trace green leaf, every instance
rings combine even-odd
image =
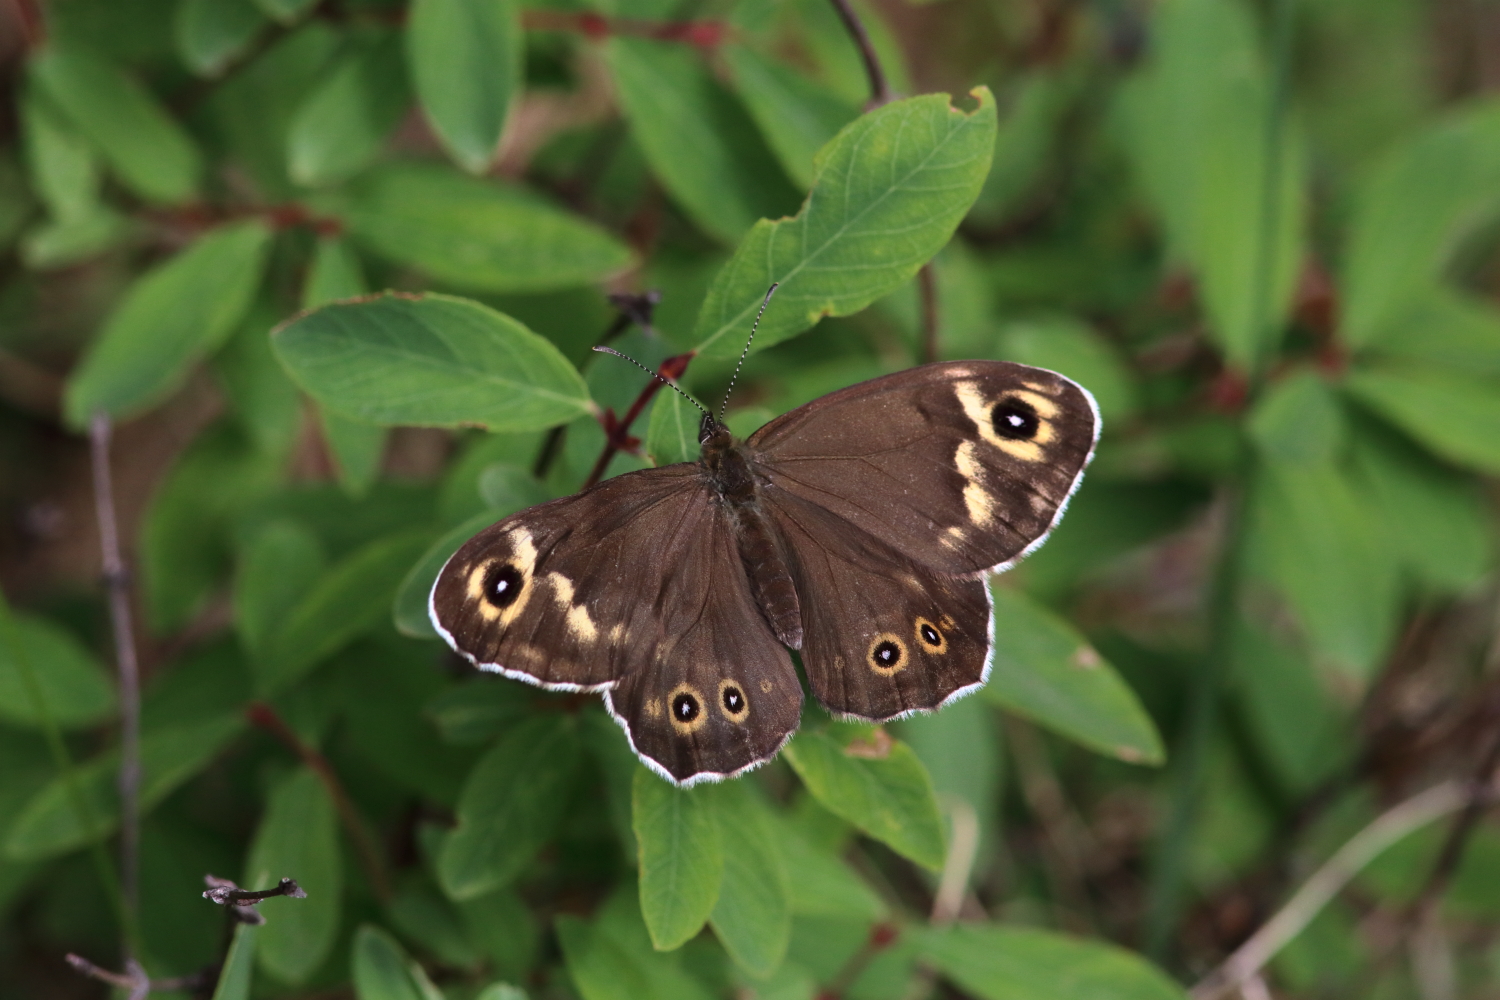
[[[785,748],[784,755],[809,791],[826,808],[911,860],[934,870],[941,869],[946,852],[943,827],[929,776],[911,749],[903,743],[892,740],[887,748],[879,738],[870,746],[856,744],[852,751],[827,733],[803,729]]]
[[[143,520],[140,542],[141,574],[149,627],[159,635],[183,627],[207,605],[230,572],[231,556],[228,539],[231,519],[250,502],[265,494],[280,478],[276,460],[249,448],[231,429],[221,426],[206,434],[192,445],[153,493]]]
[[[696,461],[700,455],[699,432],[702,413],[677,393],[664,390],[658,393],[652,407],[645,445],[646,452],[653,464],[659,466],[676,463]]]
[[[1342,471],[1330,466],[1310,466],[1265,462],[1252,491],[1250,517],[1250,572],[1273,585],[1290,605],[1312,650],[1323,660],[1357,681],[1366,679],[1382,658],[1393,632],[1398,598],[1396,553],[1383,538],[1375,512]]]
[[[726,865],[715,803],[704,790],[680,789],[638,765],[633,780],[632,807],[633,827],[638,846],[640,908],[656,950],[675,950],[698,933],[713,911]]]
[[[429,616],[428,597],[442,568],[457,549],[476,534],[505,515],[485,510],[455,527],[434,542],[410,568],[397,591],[392,608],[394,625],[401,634],[415,638],[438,638]]]
[[[859,108],[775,59],[766,57],[744,45],[730,44],[721,50],[740,97],[789,177],[803,191],[814,183],[814,162],[817,152],[845,126],[859,116]]]
[[[180,386],[192,364],[219,348],[243,319],[260,282],[271,232],[260,220],[234,223],[208,233],[184,251],[140,277],[111,314],[99,336],[70,377],[64,401],[68,420],[74,427],[84,426],[95,411],[102,410],[117,418],[129,417],[159,402]]]
[[[354,937],[351,966],[354,989],[357,1000],[433,1000],[423,988],[425,976],[420,976],[420,968],[411,961],[398,943],[386,932],[368,923],[360,926]]]
[[[375,424],[433,426],[474,425],[509,431],[542,429],[593,411],[583,380],[555,347],[519,323],[476,302],[440,295],[413,296],[386,294],[365,301],[330,305],[294,319],[273,333],[273,347],[295,381],[322,405]]]
[[[709,1000],[716,995],[681,968],[676,954],[664,954],[653,950],[633,893],[622,888],[598,911],[592,924],[567,916],[559,917],[555,926],[568,973],[582,1000]]]
[[[841,131],[816,157],[814,186],[796,218],[757,222],[712,284],[694,329],[700,355],[717,358],[737,356],[770,284],[781,284],[766,311],[753,346],[760,349],[793,337],[824,317],[855,313],[905,283],[947,242],[979,190],[990,163],[996,130],[995,101],[986,87],[972,92],[979,105],[969,113],[951,107],[945,94],[931,95],[893,102],[864,115]]]
[[[982,1000],[1186,1000],[1186,991],[1146,960],[1115,945],[1030,928],[962,924],[920,934],[920,952],[947,978]]]
[[[292,120],[287,140],[288,172],[292,180],[304,186],[325,186],[347,179],[369,166],[380,153],[388,133],[395,127],[408,104],[409,98],[399,32],[384,32],[343,57],[327,72],[325,81],[307,97]]]
[[[710,920],[716,936],[735,962],[753,977],[764,978],[773,974],[784,961],[791,936],[791,903],[787,876],[765,805],[756,798],[751,783],[734,781],[709,788],[713,818],[717,821],[723,849],[723,872]]]
[[[371,542],[348,555],[326,570],[270,637],[263,654],[257,658],[257,688],[264,697],[284,690],[317,664],[381,622],[407,569],[430,542],[431,532],[426,529],[411,529]]]
[[[318,0],[254,0],[257,4],[268,16],[282,24],[288,24],[293,23],[316,4]]]
[[[568,803],[581,757],[575,726],[559,713],[533,718],[516,727],[474,766],[465,783],[457,809],[458,824],[446,840],[437,866],[444,890],[454,899],[469,899],[502,887],[517,877],[555,830]]]
[[[43,726],[43,709],[34,702],[31,689],[22,671],[28,665],[39,687],[48,714],[56,725],[65,729],[82,727],[98,722],[113,710],[115,703],[114,687],[109,676],[89,651],[70,633],[44,618],[16,613],[11,618],[14,628],[13,638],[25,663],[17,662],[15,647],[10,638],[0,635],[0,719],[11,724],[33,728]]]
[[[508,889],[491,893],[456,904],[466,922],[470,938],[491,962],[490,973],[521,981],[526,979],[536,957],[540,936],[534,919],[524,900],[518,893]]]
[[[119,823],[116,784],[119,767],[119,751],[111,751],[76,768],[75,776],[93,824],[88,827],[77,812],[64,779],[56,778],[28,801],[12,823],[4,844],[4,854],[16,861],[40,860],[62,854],[112,833]],[[238,712],[233,714],[147,732],[141,740],[142,780],[140,798],[143,815],[214,760],[221,749],[242,730],[244,723]]]
[[[241,550],[235,576],[233,598],[235,625],[246,647],[255,655],[262,654],[322,575],[327,561],[322,545],[315,533],[296,520],[282,519],[266,523]]]
[[[491,166],[512,100],[520,92],[524,65],[519,6],[512,0],[415,0],[408,15],[407,54],[415,89],[425,115],[450,156],[470,173],[482,174]]]
[[[228,952],[219,973],[219,977],[211,1000],[249,1000],[254,967],[255,946],[258,927],[250,924],[238,924],[235,929]]]
[[[1323,685],[1310,659],[1269,631],[1242,620],[1233,633],[1233,682],[1240,692],[1245,721],[1283,789],[1296,795],[1308,794],[1341,763],[1344,729],[1336,703]]]
[[[101,57],[53,44],[34,57],[30,69],[34,81],[99,152],[125,185],[145,200],[162,203],[180,203],[196,195],[203,166],[201,156],[189,136],[145,88]]]
[[[1210,322],[1210,331],[1234,367],[1253,369],[1281,328],[1302,262],[1305,208],[1303,146],[1294,121],[1283,121],[1275,131],[1267,126],[1277,94],[1259,51],[1258,33],[1249,8],[1237,0],[1173,0],[1157,7],[1152,26],[1151,59],[1124,93],[1122,108],[1127,143],[1137,172],[1165,227],[1172,254],[1193,269]]]
[[[306,311],[332,302],[364,296],[369,291],[358,256],[348,241],[338,236],[323,236],[318,239],[302,290],[301,307]]]
[[[97,159],[91,146],[41,94],[31,94],[21,104],[20,109],[28,171],[33,189],[41,198],[53,219],[62,223],[79,222],[96,216],[100,182]]]
[[[335,943],[342,904],[342,864],[337,817],[332,799],[317,774],[305,765],[278,782],[271,792],[251,847],[241,886],[253,890],[272,888],[283,878],[293,878],[306,893],[306,899],[275,897],[258,904],[267,921],[260,933],[257,949],[259,966],[282,982],[300,985],[323,963]]]
[[[200,76],[215,77],[247,49],[266,23],[266,18],[252,0],[182,0],[177,7],[175,22],[175,34],[178,53],[186,65]]]
[[[1137,408],[1137,390],[1129,369],[1119,350],[1086,323],[1070,317],[1051,316],[1010,324],[1001,332],[999,357],[1055,371],[1076,381],[1094,395],[1102,418],[1106,422],[1129,415]],[[939,282],[945,276],[939,272]]]
[[[1492,99],[1475,103],[1435,123],[1379,160],[1358,192],[1347,246],[1340,301],[1340,337],[1356,348],[1395,338],[1422,337],[1423,331],[1408,331],[1398,322],[1430,292],[1465,234],[1500,207],[1500,102]]]
[[[1276,381],[1258,401],[1246,424],[1251,439],[1270,460],[1294,464],[1315,464],[1332,462],[1339,457],[1348,435],[1347,423],[1340,400],[1323,379],[1310,369],[1300,369]]]
[[[1500,379],[1407,364],[1364,367],[1351,372],[1344,384],[1354,396],[1439,455],[1461,465],[1492,474],[1500,471]]]
[[[1164,747],[1152,721],[1131,689],[1109,664],[1067,623],[1019,592],[991,583],[995,626],[993,667],[984,695],[995,704],[1047,726],[1065,737],[1104,754],[1134,763],[1160,764],[1164,759]]]
[[[388,434],[386,427],[351,419],[331,409],[320,408],[319,417],[324,438],[330,449],[341,488],[350,496],[356,499],[364,497],[378,478],[385,452]]]
[[[87,215],[61,222],[44,222],[30,229],[23,235],[20,247],[22,260],[29,269],[42,270],[65,267],[91,258],[119,244],[135,230],[131,221],[107,206],[98,205]]]
[[[836,854],[813,840],[800,824],[789,821],[778,813],[767,814],[774,824],[773,836],[785,870],[791,911],[794,915],[859,921],[867,924],[887,916],[887,908],[875,891]]]
[[[945,706],[940,712],[915,715],[900,721],[898,734],[911,747],[928,771],[939,800],[959,798],[973,808],[986,841],[993,831],[990,819],[997,815],[1002,774],[999,715],[987,699],[972,696]],[[986,842],[982,844],[977,874],[983,873]]]
[[[400,163],[376,171],[355,186],[345,214],[353,237],[381,256],[418,269],[452,287],[491,292],[541,292],[598,282],[627,268],[633,260],[630,250],[592,222],[563,210],[522,188],[468,177],[437,166]]]
[[[279,459],[289,454],[302,427],[303,410],[301,396],[271,352],[269,332],[280,318],[279,311],[264,300],[251,308],[238,330],[214,359],[214,368],[240,424],[259,452]]]
[[[609,40],[604,52],[633,136],[662,185],[700,229],[726,243],[736,242],[762,217],[780,215],[796,204],[796,192],[787,182],[744,111],[711,75],[699,54],[679,43],[618,35]]]
[[[1392,358],[1415,361],[1421,365],[1451,368],[1477,375],[1500,376],[1500,310],[1477,296],[1436,284],[1419,294],[1410,310],[1399,314],[1381,327],[1382,334],[1372,346],[1382,359]]]

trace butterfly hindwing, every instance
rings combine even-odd
[[[985,581],[973,577],[939,573],[909,560],[889,546],[822,507],[795,496],[767,494],[767,505],[787,545],[793,576],[802,599],[804,642],[800,655],[814,695],[825,708],[837,714],[878,721],[929,709],[977,688],[988,676],[991,646],[991,605]]]
[[[831,510],[848,523],[888,543],[906,559],[949,574],[1001,569],[1040,543],[1058,519],[1091,456],[1100,425],[1092,396],[1070,380],[1049,371],[1005,362],[967,361],[926,365],[833,392],[768,423],[747,441],[771,489],[785,491]]]
[[[432,620],[454,648],[480,668],[553,689],[606,691],[613,713],[645,761],[681,782],[702,774],[728,774],[773,756],[798,723],[802,695],[789,656],[770,632],[749,594],[728,521],[696,466],[684,464],[622,475],[576,496],[556,500],[506,518],[470,539],[446,564],[429,598]],[[690,718],[672,719],[667,712],[679,694],[698,703]]]

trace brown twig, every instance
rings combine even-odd
[[[871,95],[870,107],[877,107],[887,103],[893,98],[887,79],[866,29],[851,5],[850,0],[831,0],[835,9],[858,48],[870,83]]]
[[[316,749],[305,743],[267,703],[255,702],[246,708],[246,716],[252,724],[270,733],[295,753],[320,779],[332,800],[347,834],[355,846],[357,855],[375,894],[383,902],[389,901],[392,891],[379,850],[329,761]]]
[[[663,361],[657,371],[660,378],[653,378],[642,390],[623,418],[619,419],[614,418],[611,411],[607,411],[602,421],[607,435],[606,443],[582,488],[587,489],[597,483],[603,476],[612,458],[622,449],[630,445],[629,429],[664,383],[662,379],[677,380],[684,372],[695,354],[689,353],[670,357]]]
[[[306,898],[306,894],[294,880],[284,876],[276,886],[268,889],[256,891],[240,889],[233,881],[208,874],[204,880],[209,887],[201,896],[217,905],[226,906],[234,922],[258,925],[265,923],[265,916],[255,907],[261,900],[281,896],[292,898]]]
[[[873,926],[864,945],[845,962],[828,986],[818,992],[815,1000],[840,1000],[848,989],[853,986],[877,955],[892,946],[900,935],[900,928],[892,922],[882,921]]]
[[[69,965],[81,974],[125,991],[130,1000],[142,1000],[152,992],[198,991],[205,985],[204,973],[195,973],[183,976],[157,980],[151,980],[139,962],[132,958],[126,960],[126,972],[116,973],[103,968],[76,954],[70,953],[64,956]]]
[[[121,761],[118,782],[121,806],[120,881],[126,909],[133,921],[138,911],[141,764],[140,759],[140,680],[131,613],[129,580],[120,545],[110,464],[111,418],[101,411],[95,414],[89,427],[96,517],[98,525],[104,580],[107,587],[119,677],[121,728]],[[131,956],[128,933],[126,955]]]
[[[923,364],[937,362],[939,352],[938,348],[940,321],[937,280],[933,264],[930,260],[918,271],[918,286],[921,308],[920,337],[920,357]]]

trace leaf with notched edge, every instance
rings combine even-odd
[[[801,333],[823,317],[851,315],[898,288],[946,244],[982,186],[992,158],[996,129],[995,98],[982,86],[971,93],[979,105],[967,113],[951,106],[946,94],[928,95],[890,103],[858,118],[843,129],[817,154],[813,187],[795,218],[758,221],[715,279],[701,308],[695,331],[698,352],[709,358],[736,356],[770,284],[781,285],[764,314],[753,348],[762,349]]]

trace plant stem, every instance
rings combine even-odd
[[[384,903],[390,900],[392,891],[379,850],[331,764],[317,749],[305,743],[267,703],[255,702],[249,706],[246,713],[251,723],[273,735],[296,754],[322,782],[334,805],[344,829],[355,847],[357,855],[375,894]]]
[[[888,103],[892,98],[887,79],[864,25],[848,0],[831,0],[835,9],[858,48],[870,83],[872,107]]]
[[[1300,887],[1284,906],[1222,964],[1191,989],[1192,1000],[1216,1000],[1236,990],[1256,976],[1283,946],[1296,937],[1356,874],[1383,851],[1417,829],[1445,815],[1477,803],[1481,807],[1494,799],[1494,787],[1470,791],[1456,781],[1447,781],[1423,791],[1386,811],[1352,837]]]
[[[120,881],[124,905],[133,925],[138,909],[141,762],[140,757],[140,683],[131,612],[128,573],[121,553],[110,465],[111,421],[107,413],[97,412],[90,423],[90,440],[96,517],[98,525],[104,579],[107,588],[118,670],[121,729],[121,761],[118,781],[120,798]],[[127,933],[126,956],[133,955]]]
[[[662,362],[656,373],[661,377],[651,379],[642,390],[624,417],[609,427],[605,445],[581,489],[587,489],[599,482],[613,457],[627,444],[630,427],[643,411],[645,407],[664,384],[663,379],[675,380],[680,378],[694,355],[691,353],[670,357]]]

